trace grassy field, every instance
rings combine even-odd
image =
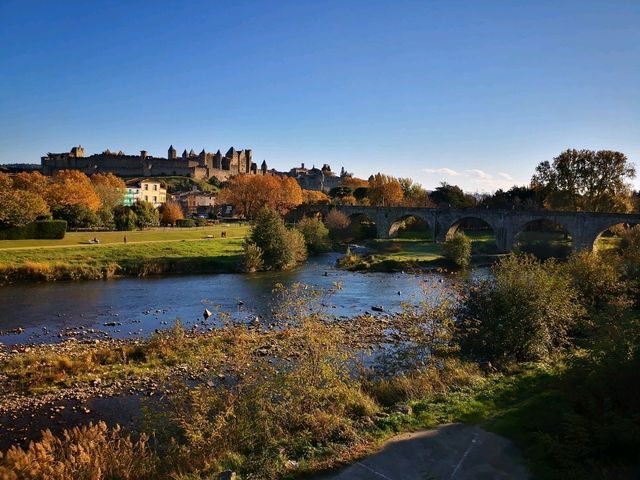
[[[8,241],[2,242],[10,245],[0,249],[0,282],[99,279],[117,276],[142,276],[172,273],[213,273],[237,271],[241,258],[243,237],[249,231],[247,226],[221,226],[188,229],[154,230],[135,232],[126,232],[128,244],[122,243],[124,232],[71,233],[64,240],[20,241]],[[88,236],[98,238],[101,244],[82,244]],[[45,242],[37,246],[30,244],[19,247],[14,244],[23,242]],[[222,230],[227,231],[227,239],[219,238]],[[212,234],[214,238],[205,238]],[[63,243],[72,241],[76,243]]]
[[[98,245],[88,244],[91,239],[96,238],[100,241],[100,245],[109,244],[123,244],[125,234],[128,243],[145,242],[157,242],[187,240],[201,240],[210,234],[219,239],[221,231],[226,231],[228,238],[244,236],[249,229],[245,224],[221,224],[212,226],[188,228],[154,228],[145,230],[125,232],[116,231],[102,232],[67,232],[64,239],[56,240],[45,239],[41,240],[0,240],[0,250],[13,248],[75,246],[87,244],[93,248]]]

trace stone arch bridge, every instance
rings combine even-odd
[[[594,250],[598,237],[609,228],[620,223],[640,224],[640,214],[601,213],[589,212],[568,212],[541,210],[505,210],[483,209],[446,209],[414,207],[335,206],[335,208],[350,217],[362,215],[375,222],[378,238],[390,238],[393,234],[398,222],[410,217],[416,217],[428,224],[435,242],[441,242],[453,235],[463,221],[469,219],[478,219],[484,221],[492,228],[496,238],[496,244],[500,252],[508,252],[512,250],[517,236],[531,222],[546,220],[559,224],[571,235],[574,250]],[[326,214],[331,207],[327,207],[315,210]]]

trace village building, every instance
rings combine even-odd
[[[166,202],[167,198],[167,192],[161,182],[152,180],[142,180],[138,181],[128,182],[125,194],[123,201],[123,205],[130,206],[139,200],[148,202],[152,204],[157,208]]]

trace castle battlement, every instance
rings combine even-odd
[[[56,171],[68,169],[80,170],[89,175],[100,172],[104,173],[108,172],[122,177],[155,176],[186,176],[197,179],[207,179],[215,177],[222,181],[239,174],[265,174],[268,168],[264,161],[260,168],[252,160],[252,153],[251,149],[236,150],[233,146],[223,155],[219,149],[216,153],[207,152],[203,149],[198,155],[192,148],[189,152],[185,149],[179,158],[176,149],[171,145],[168,150],[166,158],[150,156],[146,150],[141,150],[139,155],[128,155],[119,150],[117,153],[107,150],[101,153],[85,156],[84,148],[80,146],[74,147],[67,153],[49,153],[41,158],[42,173],[46,175],[53,175]]]

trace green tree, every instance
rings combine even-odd
[[[37,219],[49,214],[49,209],[45,201],[38,194],[24,190],[15,190],[9,187],[7,182],[7,189],[0,187],[0,226],[11,227],[15,226],[20,227],[32,222]]]
[[[604,150],[598,151],[569,149],[554,158],[552,162],[544,161],[539,164],[532,179],[533,186],[543,189],[546,195],[546,204],[550,209],[604,212],[627,212],[633,208],[631,189],[628,181],[636,177],[636,169],[622,152]]]
[[[542,263],[531,256],[510,255],[497,263],[492,270],[495,279],[481,281],[470,289],[457,311],[458,322],[457,337],[463,352],[478,359],[507,363],[511,361],[537,361],[547,359],[553,354],[570,343],[571,333],[584,317],[585,312],[571,278],[552,260]]]
[[[131,210],[136,214],[136,226],[139,228],[145,228],[159,225],[159,211],[149,202],[138,200],[131,206]]]
[[[67,221],[68,227],[72,229],[85,228],[94,228],[100,226],[100,218],[96,212],[90,209],[87,205],[79,203],[79,204],[62,205],[52,210],[54,218]]]
[[[303,234],[307,248],[310,253],[317,254],[329,251],[331,247],[331,243],[329,239],[329,230],[319,218],[304,217],[295,227]]]
[[[475,207],[477,203],[476,199],[473,196],[465,194],[460,187],[443,182],[440,186],[430,193],[430,198],[435,205],[442,207],[442,206],[452,208],[466,208]]]
[[[444,248],[444,255],[447,260],[459,267],[465,268],[470,264],[472,251],[472,247],[471,240],[463,232],[457,232],[449,239],[445,241]]]
[[[122,231],[130,231],[135,229],[137,224],[137,216],[131,208],[127,206],[118,206],[113,210],[115,229]]]
[[[278,212],[265,206],[258,213],[247,242],[261,248],[263,267],[268,270],[285,270],[291,268],[305,260],[307,254],[304,237],[298,230],[291,230],[287,228]]]

